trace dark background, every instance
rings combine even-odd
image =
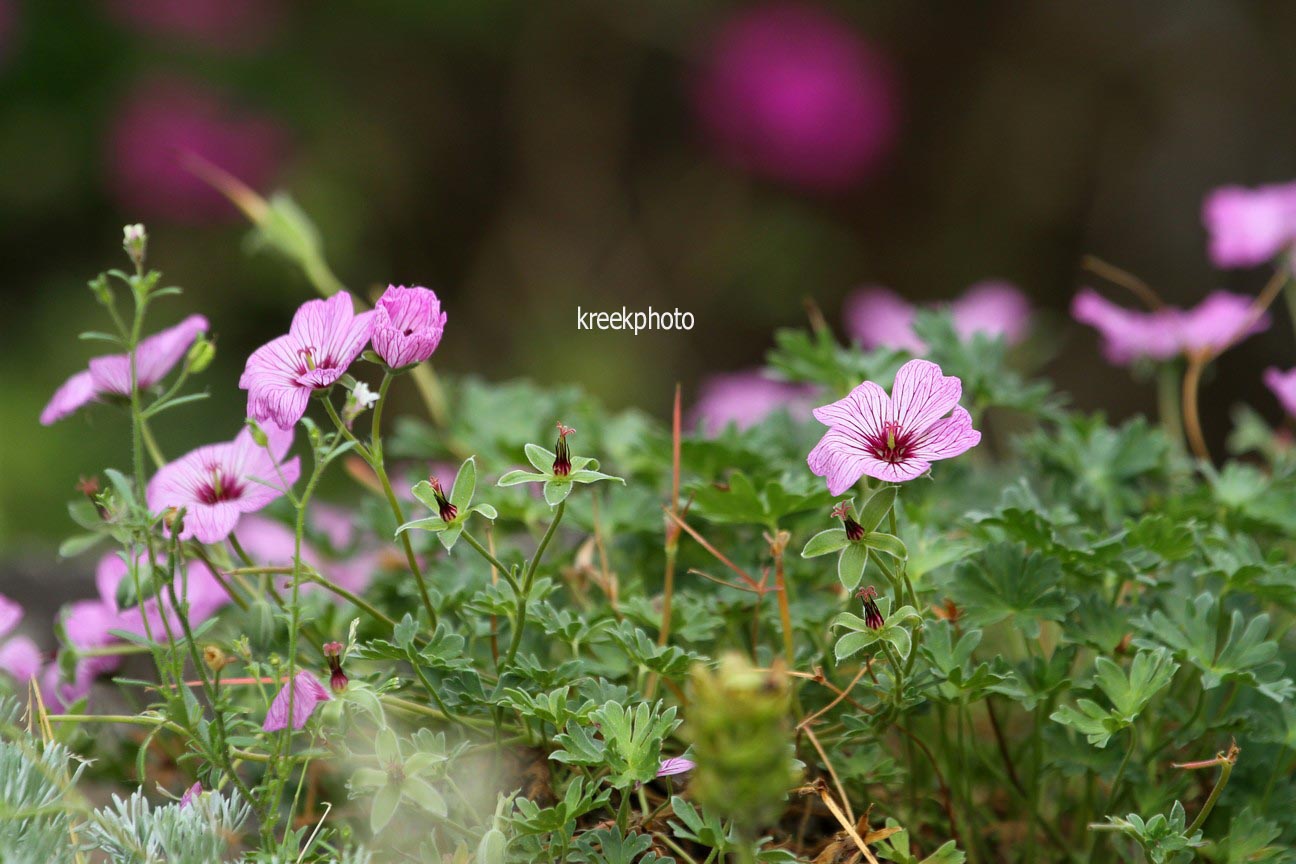
[[[1153,407],[1153,387],[1102,363],[1094,336],[1070,323],[1066,306],[1083,277],[1078,258],[1089,251],[1142,275],[1171,301],[1191,304],[1216,287],[1255,294],[1266,273],[1212,271],[1205,254],[1199,202],[1213,185],[1296,179],[1296,4],[1233,2],[821,3],[872,44],[894,69],[900,132],[887,158],[859,184],[825,193],[754,176],[724,159],[700,128],[690,95],[716,25],[746,8],[739,4],[653,0],[642,2],[295,2],[288,0],[0,2],[0,393],[0,542],[7,558],[41,559],[69,527],[63,509],[78,476],[126,460],[126,426],[102,408],[43,430],[35,419],[52,391],[94,352],[74,334],[105,326],[83,283],[101,269],[121,265],[121,225],[148,222],[152,262],[187,293],[159,310],[153,329],[203,311],[219,336],[219,359],[203,380],[213,398],[169,415],[157,430],[168,454],[234,435],[244,409],[236,379],[248,350],[284,330],[309,288],[296,273],[271,256],[246,254],[247,227],[227,208],[193,213],[136,197],[112,143],[127,112],[158,82],[208,94],[229,112],[273,130],[256,185],[289,190],[321,227],[333,268],[356,291],[396,281],[436,288],[450,315],[437,366],[451,372],[581,383],[613,405],[636,405],[664,417],[675,380],[692,392],[706,374],[759,364],[774,328],[803,322],[803,298],[814,297],[835,324],[844,295],[865,281],[886,284],[917,301],[951,297],[982,277],[1012,279],[1038,304],[1051,373],[1079,406],[1122,416]],[[1224,357],[1204,391],[1205,422],[1218,449],[1232,404],[1248,400],[1274,421],[1280,410],[1258,382],[1263,367],[1296,363],[1287,317],[1276,309],[1275,326]],[[684,334],[577,333],[575,306],[589,309],[679,307],[696,315],[696,329]]]

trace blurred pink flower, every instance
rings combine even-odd
[[[374,313],[372,340],[373,349],[389,367],[396,369],[426,361],[435,351],[441,340],[447,318],[434,291],[421,287],[389,286],[377,303]]]
[[[335,551],[345,550],[355,540],[355,514],[343,507],[329,503],[315,502],[308,511],[308,522],[313,530],[323,535]]]
[[[194,782],[183,794],[179,802],[179,807],[183,809],[189,806],[204,793],[200,782]]]
[[[961,396],[961,379],[944,375],[938,365],[918,358],[904,364],[897,372],[890,396],[874,381],[863,382],[843,399],[815,409],[813,416],[831,428],[807,456],[812,473],[826,478],[830,494],[840,495],[865,475],[889,482],[912,480],[930,469],[932,461],[956,457],[979,443],[981,434],[973,429],[970,414],[957,404]]]
[[[240,544],[256,564],[264,566],[291,566],[293,561],[295,536],[291,528],[278,521],[255,515],[246,515],[239,520],[236,531]],[[323,574],[331,581],[353,593],[362,593],[371,581],[372,575],[379,567],[378,551],[369,549],[362,549],[341,560],[325,558],[313,545],[303,542],[301,553],[303,563]],[[310,582],[301,586],[302,593],[311,593],[325,590],[320,586]],[[319,505],[314,505],[308,513],[308,520],[313,521],[317,518]],[[328,593],[329,598],[336,602],[343,602],[334,593]]]
[[[39,673],[41,665],[41,653],[36,644],[28,637],[21,635],[11,635],[14,629],[20,622],[24,613],[21,605],[5,596],[0,594],[0,672],[6,673],[20,686]]]
[[[1264,382],[1277,398],[1285,411],[1289,416],[1296,417],[1296,368],[1284,372],[1276,368],[1272,367],[1265,370],[1263,377]]]
[[[898,127],[896,89],[891,68],[880,51],[857,34],[849,25],[816,6],[790,2],[774,2],[742,10],[724,22],[710,43],[693,99],[703,126],[724,158],[754,173],[813,190],[832,191],[850,187],[874,171],[895,141]]]
[[[1072,315],[1078,321],[1094,327],[1102,336],[1104,356],[1113,364],[1124,365],[1139,359],[1166,360],[1183,354],[1206,350],[1217,352],[1248,336],[1266,329],[1271,321],[1267,314],[1252,321],[1251,298],[1222,291],[1213,292],[1195,307],[1185,310],[1175,307],[1166,307],[1150,312],[1129,309],[1113,303],[1086,287],[1078,292],[1072,302]]]
[[[748,429],[778,410],[785,410],[795,419],[807,419],[815,390],[812,386],[781,381],[766,376],[764,372],[754,369],[737,372],[711,375],[702,382],[698,399],[690,413],[689,425],[694,428],[701,424],[706,435],[712,437],[719,435],[732,423],[740,430]]]
[[[1234,186],[1219,187],[1208,194],[1203,204],[1202,219],[1209,235],[1209,253],[1213,264],[1222,268],[1254,266],[1272,259],[1296,242],[1296,183],[1249,188]]]
[[[232,442],[200,447],[162,467],[150,481],[146,494],[151,512],[159,513],[170,507],[185,509],[183,528],[179,535],[181,539],[195,538],[204,543],[215,543],[225,539],[243,514],[260,510],[279,497],[298,479],[300,472],[299,458],[283,460],[294,439],[292,429],[282,430],[271,425],[264,428],[268,447],[262,447],[254,440],[252,429],[244,427]]]
[[[130,358],[127,353],[96,357],[90,360],[88,369],[77,373],[60,386],[42,412],[40,422],[44,425],[51,425],[89,403],[105,396],[129,397],[131,391]],[[191,315],[178,324],[141,340],[136,355],[136,371],[140,388],[147,389],[161,381],[184,356],[197,337],[209,328],[208,320],[202,315]]]
[[[889,289],[879,286],[868,286],[851,293],[844,305],[843,318],[848,334],[865,349],[884,347],[919,355],[926,353],[927,347],[912,330],[917,307]],[[1011,283],[1000,280],[986,280],[973,284],[959,297],[948,304],[953,326],[960,338],[967,339],[978,333],[993,337],[1001,337],[1009,344],[1020,342],[1027,334],[1031,319],[1030,305],[1024,294]]]
[[[283,9],[282,0],[106,0],[107,9],[118,21],[146,33],[168,38],[179,38],[227,50],[242,51],[261,45],[281,21]]]
[[[310,398],[315,390],[331,386],[343,375],[371,337],[374,312],[355,314],[351,295],[340,292],[326,300],[318,299],[304,302],[294,315],[289,332],[256,349],[248,359],[238,387],[248,390],[248,414],[259,421],[271,423],[289,429],[303,416]]]
[[[232,219],[238,212],[221,194],[184,168],[179,158],[187,153],[199,155],[254,188],[264,187],[271,181],[281,157],[285,133],[271,118],[229,105],[213,92],[179,82],[154,80],[140,85],[117,112],[107,143],[112,187],[120,208],[134,219],[158,219],[197,224]]]
[[[293,729],[301,730],[319,702],[331,700],[330,694],[309,671],[303,670],[297,673],[290,685],[286,683],[273,700],[263,724],[263,731],[277,731],[286,728],[289,723],[289,703],[291,700],[291,724]]]

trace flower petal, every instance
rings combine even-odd
[[[945,376],[937,364],[916,358],[904,364],[897,372],[891,394],[892,417],[908,434],[919,434],[931,424],[948,413],[956,406],[961,395],[961,380],[954,376]]]
[[[955,457],[963,453],[980,442],[981,433],[972,428],[972,417],[962,406],[956,406],[951,416],[934,422],[914,441],[909,452],[910,458],[927,461],[927,462]]]
[[[62,385],[58,388],[40,415],[40,424],[48,426],[69,415],[95,399],[98,394],[89,370],[84,370],[73,375]]]

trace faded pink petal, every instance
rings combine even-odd
[[[328,701],[332,698],[329,693],[310,672],[303,670],[297,673],[290,687],[286,683],[273,700],[263,724],[263,731],[277,731],[286,728],[289,723],[289,712],[291,700],[291,725],[294,730],[302,729],[319,702]]]
[[[814,387],[771,379],[758,369],[710,376],[702,382],[697,403],[690,413],[689,425],[695,427],[700,423],[706,435],[712,437],[719,435],[732,422],[740,431],[750,428],[778,410],[785,410],[795,419],[806,419]]]
[[[662,761],[660,765],[656,777],[672,776],[684,773],[696,767],[696,763],[684,757],[672,757]]]
[[[24,683],[39,673],[41,666],[41,653],[37,645],[27,636],[15,636],[0,644],[0,671],[8,674],[15,682]]]
[[[844,325],[850,337],[866,349],[883,347],[915,354],[925,353],[927,347],[912,331],[916,307],[888,288],[877,286],[869,286],[854,291],[845,301],[843,313]]]
[[[1296,417],[1296,367],[1285,372],[1272,367],[1265,370],[1263,377],[1264,383],[1275,395],[1286,412],[1289,416]]]
[[[1071,309],[1074,319],[1097,329],[1102,338],[1104,356],[1113,364],[1126,365],[1138,359],[1164,360],[1179,355],[1181,348],[1179,311],[1170,309],[1150,313],[1128,309],[1112,303],[1091,289],[1085,288],[1076,294]]]
[[[392,368],[401,368],[427,360],[435,351],[441,340],[447,318],[434,291],[423,287],[389,286],[377,303],[374,313],[372,341],[374,351]]]
[[[1203,202],[1202,219],[1209,235],[1209,254],[1214,265],[1224,268],[1253,266],[1271,260],[1291,246],[1296,237],[1296,183],[1249,188],[1228,186],[1213,190]]]
[[[800,187],[830,192],[852,187],[877,170],[896,140],[899,123],[895,80],[886,57],[844,22],[823,9],[799,3],[775,2],[737,10],[721,27],[707,47],[693,101],[703,128],[722,157],[745,170]]]
[[[191,805],[203,792],[203,790],[200,782],[196,782],[183,793],[178,806],[183,809]]]
[[[1030,305],[1025,295],[1013,284],[1003,280],[985,280],[972,285],[949,305],[954,328],[961,338],[969,339],[975,334],[983,334],[993,338],[1001,337],[1009,344],[1015,344],[1025,338],[1029,329],[1031,317]]]
[[[137,351],[136,368],[140,389],[147,389],[162,380],[184,356],[197,337],[209,329],[208,319],[201,315],[191,315],[179,324],[141,340]],[[130,396],[130,358],[127,353],[94,358],[90,362],[90,372],[97,392],[126,396]]]
[[[0,594],[0,638],[4,637],[10,633],[22,619],[24,614],[22,606],[4,595]]]
[[[1207,296],[1200,304],[1180,314],[1179,319],[1181,350],[1188,352],[1203,350],[1220,351],[1249,336],[1267,329],[1270,324],[1268,313],[1253,318],[1251,297],[1223,291],[1216,291]]]
[[[104,395],[127,397],[131,394],[130,356],[126,353],[94,357],[89,362],[89,369],[74,375],[58,389],[42,413],[40,420],[43,425],[49,425]],[[197,337],[208,329],[208,321],[203,315],[191,315],[178,324],[141,340],[136,353],[136,368],[140,389],[146,389],[160,382],[184,356]]]
[[[171,507],[186,509],[181,539],[195,538],[204,543],[217,543],[229,535],[241,515],[262,509],[285,492],[299,477],[301,467],[297,458],[281,461],[291,443],[292,428],[281,429],[270,426],[263,429],[268,439],[267,449],[257,445],[250,429],[245,427],[232,442],[200,447],[162,467],[149,483],[147,496],[150,509],[157,514]]]
[[[46,707],[52,713],[63,713],[75,703],[90,693],[93,681],[93,676],[82,674],[81,664],[78,664],[75,678],[71,681],[63,680],[58,662],[51,662],[44,667],[39,676],[39,681],[42,697]]]
[[[840,495],[866,475],[889,482],[903,482],[920,476],[930,468],[930,462],[959,455],[980,442],[980,433],[972,428],[970,415],[956,404],[961,395],[961,381],[956,377],[943,375],[938,365],[915,358],[898,370],[890,397],[876,383],[864,381],[842,400],[815,409],[815,417],[830,427],[808,456],[807,462],[813,473],[825,477],[830,493]]]
[[[249,358],[239,382],[240,388],[248,390],[248,414],[259,421],[272,423],[286,429],[291,428],[304,414],[311,394],[317,389],[329,387],[339,379],[363,349],[371,335],[374,313],[366,312],[355,315],[351,296],[344,291],[326,300],[311,300],[301,305],[295,314],[288,334],[277,338],[257,349]]]
[[[339,506],[321,502],[312,505],[308,514],[309,521],[313,529],[321,533],[335,550],[343,550],[351,544],[355,535],[355,523],[353,514],[348,510]]]

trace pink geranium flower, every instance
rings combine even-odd
[[[194,782],[183,794],[179,802],[180,810],[189,806],[203,794],[203,790],[200,782]]]
[[[1284,372],[1276,368],[1271,367],[1264,372],[1263,378],[1264,382],[1277,398],[1285,411],[1289,416],[1296,417],[1296,368]]]
[[[251,428],[244,428],[232,442],[200,447],[162,467],[148,484],[147,496],[150,509],[156,513],[172,508],[185,508],[184,525],[179,535],[181,539],[195,538],[204,543],[220,542],[228,536],[242,514],[258,511],[282,495],[299,478],[300,468],[298,457],[283,461],[293,439],[292,429],[264,428],[268,442],[265,448],[255,442]]]
[[[319,703],[332,699],[329,693],[310,672],[304,670],[297,672],[290,685],[286,683],[273,700],[263,724],[263,730],[268,732],[282,730],[289,725],[289,704],[291,700],[291,724],[293,729],[301,730]]]
[[[7,673],[16,683],[23,684],[39,673],[41,665],[41,656],[39,648],[30,638],[22,635],[11,635],[23,617],[23,609],[18,603],[0,594],[0,672]]]
[[[841,400],[814,409],[814,416],[831,428],[809,454],[807,462],[815,474],[826,478],[829,491],[836,496],[847,490],[864,475],[891,482],[908,481],[926,472],[934,461],[958,456],[980,442],[981,433],[973,429],[970,414],[957,404],[961,396],[961,380],[954,376],[944,376],[938,364],[916,359],[905,363],[897,373],[890,397],[876,382],[864,381]]]
[[[136,219],[158,219],[199,224],[236,218],[238,210],[219,192],[184,167],[183,158],[191,154],[212,163],[253,188],[262,188],[272,182],[284,149],[285,132],[275,120],[228,101],[219,93],[172,79],[152,79],[138,86],[123,105],[113,111],[114,124],[106,145],[112,187],[121,209]]]
[[[1228,186],[1213,190],[1203,202],[1202,219],[1209,235],[1209,254],[1214,265],[1225,268],[1254,266],[1272,259],[1296,242],[1296,183],[1249,188]]]
[[[1123,365],[1142,359],[1162,361],[1187,353],[1206,351],[1217,353],[1243,338],[1268,328],[1270,318],[1265,314],[1254,318],[1251,298],[1222,291],[1214,292],[1196,306],[1187,310],[1174,307],[1166,307],[1150,312],[1128,309],[1111,302],[1087,287],[1076,295],[1072,304],[1073,318],[1097,329],[1102,337],[1104,355],[1112,364]]]
[[[808,419],[814,388],[808,385],[790,383],[770,378],[760,370],[745,370],[738,372],[717,374],[708,377],[702,382],[698,399],[691,412],[690,425],[696,427],[700,422],[706,435],[712,437],[719,435],[732,422],[740,431],[750,428],[778,410],[786,410],[793,418]]]
[[[85,405],[104,397],[129,398],[131,392],[130,355],[123,353],[92,358],[89,368],[72,376],[57,390],[41,414],[40,423],[49,425],[69,415]],[[148,389],[165,378],[186,353],[197,337],[208,329],[208,321],[203,315],[192,315],[172,327],[141,340],[136,351],[136,369],[140,390]]]
[[[661,777],[672,776],[684,773],[693,769],[697,765],[693,761],[683,757],[672,757],[662,761],[660,765],[656,776]]]
[[[249,358],[239,382],[240,388],[248,390],[248,414],[258,420],[274,424],[286,429],[291,428],[304,414],[311,394],[316,390],[330,387],[343,375],[370,339],[374,312],[355,314],[351,296],[344,291],[328,299],[306,301],[296,312],[287,335],[279,337],[257,349]]]
[[[702,125],[720,154],[729,161],[758,175],[818,191],[836,191],[853,186],[878,169],[897,137],[898,117],[895,79],[886,57],[845,23],[825,10],[800,3],[773,2],[738,11],[723,24],[708,47],[693,100]]]
[[[869,286],[853,292],[844,303],[844,323],[849,335],[867,349],[884,347],[919,355],[926,353],[927,347],[912,330],[917,307],[889,289],[879,286]],[[1028,332],[1031,316],[1029,303],[1020,290],[1010,283],[998,280],[987,280],[971,285],[964,294],[948,304],[953,326],[959,337],[966,340],[979,333],[992,337],[1001,337],[1010,344],[1020,342]]]
[[[377,303],[374,313],[372,340],[373,349],[389,367],[396,369],[422,362],[434,353],[441,340],[447,318],[435,293],[429,289],[420,287],[389,286]]]

